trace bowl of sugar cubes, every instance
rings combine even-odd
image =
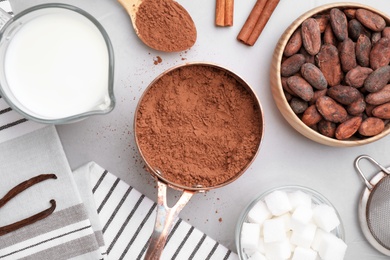
[[[284,186],[268,190],[257,197],[246,207],[239,220],[236,229],[236,244],[238,256],[242,260],[277,260],[281,259],[302,260],[343,260],[347,249],[343,225],[340,217],[337,211],[328,199],[317,192],[309,188],[301,186]]]

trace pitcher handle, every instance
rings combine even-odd
[[[12,18],[12,16],[1,8],[0,9],[0,29],[2,29],[7,22]]]
[[[174,223],[183,207],[188,203],[191,198],[195,193],[195,191],[184,190],[180,198],[173,207],[169,208],[167,204],[167,185],[157,179],[158,187],[157,214],[155,223],[154,230],[151,237],[148,249],[145,256],[145,260],[158,260],[162,254],[166,241]]]

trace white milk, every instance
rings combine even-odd
[[[70,12],[59,12],[52,14],[45,14],[35,18],[25,24],[14,36],[7,50],[5,57],[5,74],[10,90],[18,101],[24,106],[24,111],[39,117],[48,119],[63,118],[96,109],[100,106],[109,106],[108,91],[108,77],[109,57],[106,43],[99,30],[86,18],[76,13]]]

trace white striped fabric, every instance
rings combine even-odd
[[[79,193],[57,133],[54,126],[49,126],[21,136],[0,144],[0,198],[4,197],[7,192],[20,183],[40,174],[47,173],[54,173],[58,179],[49,179],[36,184],[18,194],[0,208],[0,231],[6,226],[32,216],[50,207],[50,200],[56,200],[56,207],[54,212],[46,218],[6,234],[0,235],[0,259],[15,260],[13,259],[65,260],[70,258],[84,260],[94,260],[103,258],[100,249],[104,244],[101,233],[95,230],[86,207]]]
[[[28,133],[34,130],[44,127],[44,124],[39,124],[35,122],[30,121],[24,118],[19,114],[11,109],[4,99],[0,96],[0,143],[10,140],[17,137]]]
[[[91,162],[86,168],[90,173],[90,179],[93,195],[100,219],[107,252],[109,259],[143,259],[146,251],[149,239],[153,229],[156,212],[156,203],[142,194],[132,187],[95,163]],[[238,259],[237,255],[202,232],[180,218],[175,224],[170,234],[162,255],[162,260],[167,259],[196,259],[201,260],[212,259],[229,260]]]

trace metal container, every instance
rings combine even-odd
[[[241,176],[254,160],[258,153],[263,136],[264,130],[263,112],[259,101],[256,95],[246,82],[234,73],[225,68],[209,63],[188,63],[186,64],[171,68],[163,73],[154,80],[145,91],[138,104],[135,116],[134,129],[137,147],[148,168],[149,172],[156,181],[158,186],[157,211],[157,216],[154,231],[152,235],[148,251],[147,251],[145,259],[158,259],[162,253],[166,240],[174,222],[177,218],[179,213],[195,193],[204,192],[224,186],[234,181]],[[165,178],[159,171],[158,167],[151,165],[149,161],[150,159],[145,156],[139,144],[137,136],[137,115],[139,112],[139,108],[143,98],[148,91],[155,82],[168,73],[183,66],[192,66],[196,65],[209,66],[221,70],[235,78],[251,95],[260,112],[259,118],[261,121],[261,127],[260,140],[257,146],[257,151],[249,163],[240,171],[236,173],[234,177],[218,185],[207,187],[201,186],[187,187]],[[173,207],[168,207],[167,202],[167,187],[181,191],[182,195]]]

